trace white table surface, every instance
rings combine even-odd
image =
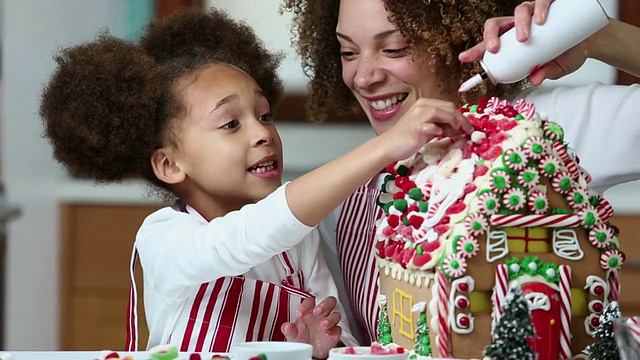
[[[10,354],[13,360],[94,360],[99,359],[101,355],[101,351],[0,351],[0,358],[5,359],[5,354]],[[151,359],[148,352],[133,352],[117,351],[117,352],[121,358],[130,355],[136,360],[144,360]],[[201,353],[201,360],[210,360],[214,353]],[[189,353],[181,353],[178,358],[180,360],[185,360],[189,359]]]

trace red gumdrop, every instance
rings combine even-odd
[[[401,264],[404,268],[408,264],[414,255],[416,250],[407,248],[408,249],[403,249],[402,254],[402,259]]]
[[[415,266],[420,267],[424,265],[429,262],[432,258],[430,254],[427,252],[422,253],[424,254],[416,254],[413,258],[413,262]]]
[[[389,215],[387,219],[387,223],[393,228],[395,228],[398,226],[400,219],[398,215],[392,214],[393,215]]]
[[[434,232],[435,230],[438,235],[441,235],[445,233],[450,229],[449,225],[445,224],[439,224],[434,227]]]
[[[103,358],[108,359],[119,359],[120,357],[118,353],[117,352],[113,352],[108,354]]]
[[[489,137],[489,141],[491,145],[498,145],[500,144],[509,138],[509,137],[510,136],[503,132],[496,132]]]
[[[463,211],[466,209],[466,205],[462,202],[461,203],[460,201],[455,204],[451,206],[447,209],[445,213],[448,215],[461,213]]]
[[[191,353],[189,356],[189,360],[201,360],[201,358],[200,354],[196,353]]]
[[[427,253],[433,252],[435,250],[440,247],[440,243],[437,241],[432,241],[428,242],[423,242],[421,245],[424,252]]]
[[[393,175],[397,175],[397,172],[395,168],[396,163],[393,163],[388,165],[387,164],[386,171],[389,173]]]
[[[348,347],[342,352],[345,354],[355,354],[357,353],[354,347]]]
[[[399,187],[400,188],[402,188],[404,184],[408,182],[409,180],[408,176],[397,176],[394,181],[395,185]]]
[[[405,195],[403,192],[396,192],[398,193],[394,193],[392,197],[394,199],[392,200],[397,200],[404,199]]]
[[[485,165],[477,165],[474,171],[473,177],[476,178],[485,175],[489,170],[489,168]]]
[[[475,191],[477,188],[478,187],[474,184],[470,182],[465,184],[464,194],[466,195],[470,193]]]
[[[493,160],[499,157],[503,152],[502,148],[500,146],[494,145],[496,146],[493,146],[487,151],[482,154],[481,155],[482,158],[488,160]]]
[[[418,205],[414,203],[408,207],[406,212],[407,214],[411,212],[419,212],[419,207]]]
[[[518,122],[516,120],[504,119],[499,122],[499,128],[503,131],[508,131],[512,129],[517,126]]]
[[[417,229],[423,224],[424,220],[424,218],[420,216],[411,216],[409,219],[409,224],[413,227]]]

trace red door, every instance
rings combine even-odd
[[[528,339],[533,348],[538,354],[538,360],[555,360],[559,359],[560,349],[560,310],[561,306],[560,297],[556,290],[543,283],[537,282],[533,282],[522,285],[523,292],[529,301],[531,308],[532,322],[534,326],[536,335],[534,339]]]

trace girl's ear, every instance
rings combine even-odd
[[[173,159],[173,153],[167,148],[161,148],[156,150],[155,150],[151,157],[151,163],[155,176],[160,180],[165,183],[172,185],[178,184],[185,180],[185,175],[183,171]]]

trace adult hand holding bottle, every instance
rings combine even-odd
[[[588,58],[596,59],[636,76],[640,75],[640,64],[636,60],[640,54],[640,29],[610,17],[608,25],[540,67],[530,74],[531,85],[538,86],[546,79],[558,79],[579,69]],[[459,55],[459,61],[464,62],[473,62],[481,59],[486,51],[496,53],[500,48],[499,36],[514,27],[516,32],[516,39],[521,42],[525,42],[529,39],[532,22],[539,26],[545,23],[552,0],[538,0],[534,2],[524,2],[517,7],[513,17],[498,17],[488,20],[485,25],[483,42],[480,43]]]

